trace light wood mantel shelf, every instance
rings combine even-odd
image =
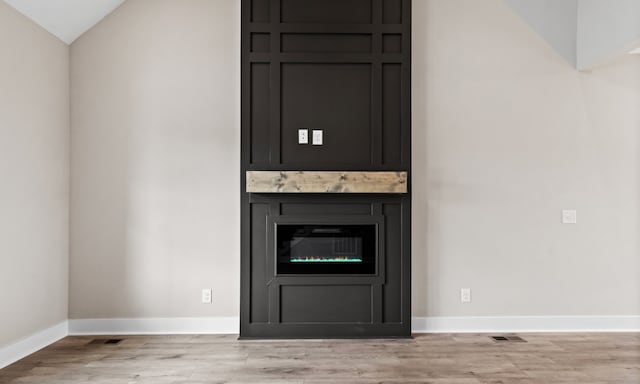
[[[390,172],[338,171],[246,171],[246,192],[253,193],[395,193],[407,193],[407,172]]]

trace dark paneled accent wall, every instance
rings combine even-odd
[[[410,194],[326,195],[255,194],[245,193],[245,172],[258,170],[408,171],[410,187],[411,137],[410,69],[411,55],[411,0],[242,0],[242,238],[241,337],[374,337],[410,335]],[[321,221],[350,222],[354,219],[377,224],[379,229],[376,273],[371,275],[307,275],[303,276],[279,275],[275,269],[274,228],[277,223],[289,220],[311,223]],[[298,129],[323,129],[323,146],[298,144]]]

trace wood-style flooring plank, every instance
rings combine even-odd
[[[217,383],[242,384],[331,384],[340,383],[361,384],[370,383],[409,384],[425,383],[438,384],[536,384],[567,383],[594,384],[640,384],[640,333],[614,333],[610,334],[520,334],[527,342],[495,342],[486,334],[438,334],[416,335],[414,339],[384,340],[239,340],[232,335],[122,336],[123,341],[116,345],[91,343],[95,339],[103,339],[107,337],[68,337],[0,371],[0,383],[15,384],[45,383],[50,384],[106,383],[113,384],[213,384]]]

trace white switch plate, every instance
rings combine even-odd
[[[312,133],[312,144],[315,145],[323,145],[323,131],[321,130],[313,130]]]
[[[562,223],[565,224],[576,224],[577,222],[577,211],[575,210],[563,210],[562,213]]]
[[[298,132],[298,144],[308,144],[309,140],[308,139],[308,129],[299,129]]]
[[[462,303],[470,303],[471,301],[471,289],[469,288],[462,288],[460,294],[460,298]]]
[[[202,292],[202,303],[205,304],[211,304],[212,302],[212,289],[203,289]]]

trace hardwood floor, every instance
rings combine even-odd
[[[68,337],[0,371],[0,383],[108,383],[112,384],[165,383],[303,383],[307,384],[352,383],[381,383],[496,384],[571,383],[590,384],[619,383],[640,384],[640,333],[628,334],[520,334],[528,342],[495,342],[485,334],[440,334],[416,335],[414,339],[394,340],[296,340],[274,341],[238,341],[235,336],[124,336],[120,344],[91,343],[94,337]]]

